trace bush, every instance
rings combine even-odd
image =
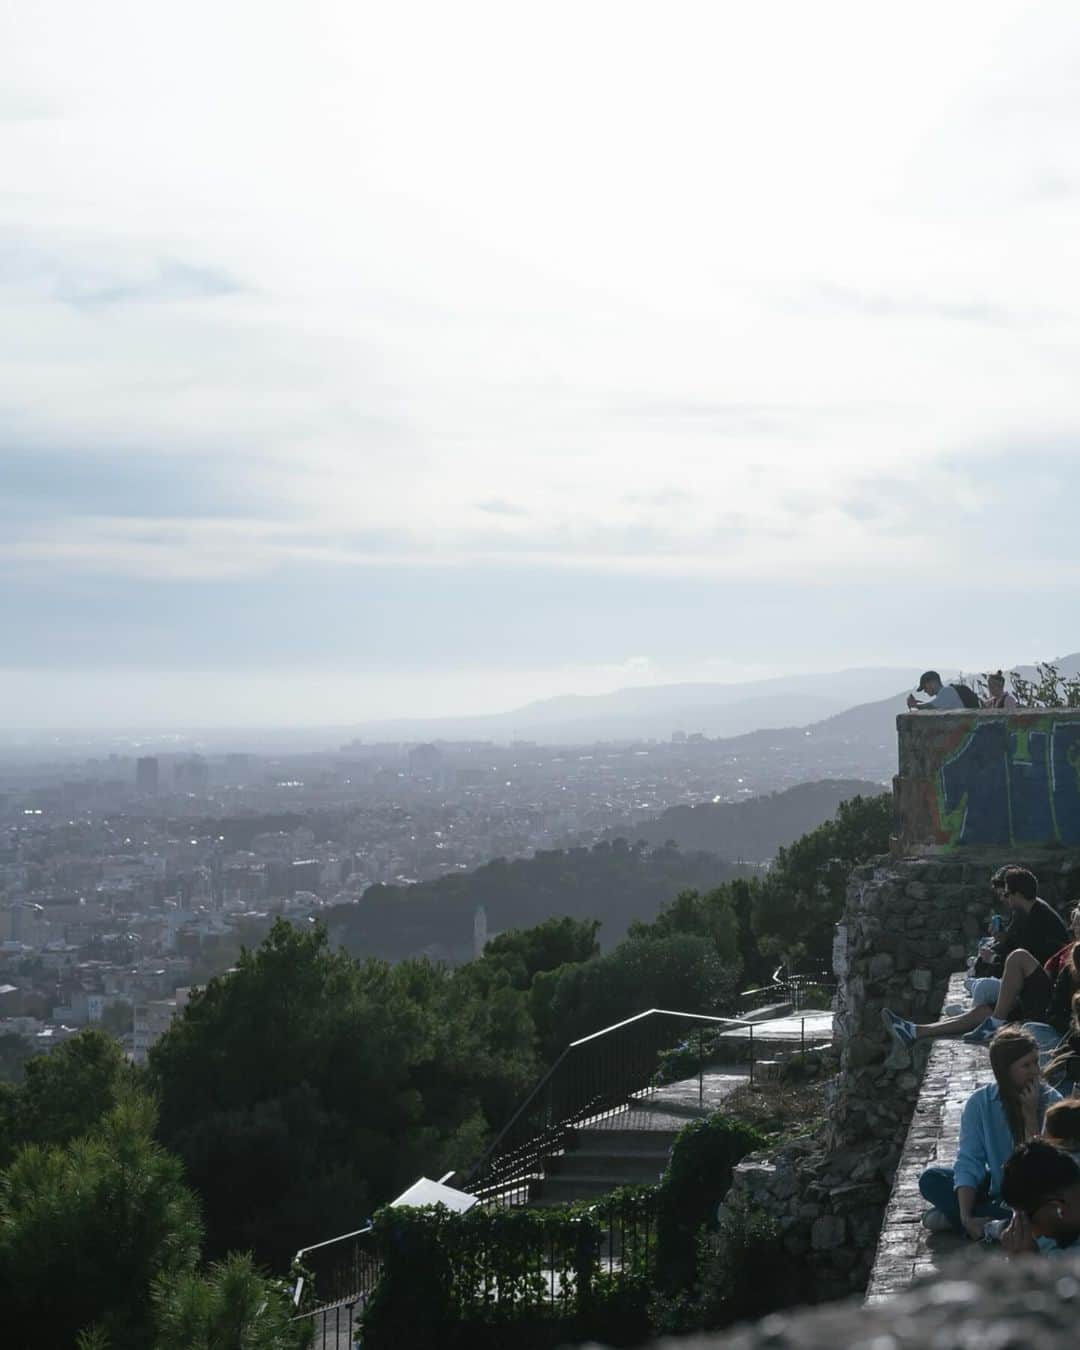
[[[696,1257],[699,1274],[697,1284],[692,1288],[658,1295],[650,1302],[649,1313],[656,1335],[675,1335],[726,1327],[740,1321],[755,1319],[801,1300],[800,1281],[782,1247],[780,1230],[776,1221],[758,1212],[730,1211],[721,1218],[715,1231],[698,1235]]]
[[[475,1210],[459,1215],[440,1207],[381,1209],[374,1221],[383,1274],[363,1316],[363,1341],[367,1350],[500,1350],[511,1340],[516,1350],[549,1350],[569,1342],[596,1338],[613,1345],[635,1345],[650,1333],[647,1311],[655,1236],[655,1188],[624,1188],[595,1205],[582,1204],[554,1210]],[[601,1259],[617,1239],[618,1269],[602,1273]]]
[[[724,1114],[717,1113],[687,1125],[676,1138],[668,1166],[661,1180],[658,1216],[657,1289],[669,1293],[690,1289],[697,1282],[697,1239],[702,1229],[715,1227],[718,1207],[730,1187],[733,1169],[737,1161],[765,1144],[764,1136],[753,1128]]]

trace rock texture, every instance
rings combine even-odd
[[[1053,852],[1014,860],[965,850],[963,857],[886,861],[858,869],[851,876],[844,920],[843,963],[835,1031],[840,1070],[833,1089],[828,1130],[822,1139],[794,1143],[771,1155],[752,1155],[736,1167],[728,1204],[763,1211],[778,1220],[788,1254],[806,1264],[816,1299],[825,1301],[866,1289],[887,1202],[925,1072],[930,1043],[909,1051],[896,1048],[883,1029],[880,1012],[885,1005],[920,1022],[938,1018],[950,979],[984,930],[993,904],[987,878],[1005,860],[1023,861],[1038,873],[1042,896],[1063,911],[1080,896],[1080,853]]]
[[[769,1316],[753,1326],[730,1332],[655,1342],[652,1350],[795,1350],[1036,1350],[1071,1350],[1077,1344],[1080,1315],[1080,1256],[1068,1259],[1032,1258],[1010,1262],[1002,1256],[973,1252],[959,1258],[935,1278],[921,1282],[889,1302],[867,1306],[852,1300],[826,1308]]]

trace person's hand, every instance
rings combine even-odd
[[[907,707],[910,709],[914,709],[918,707],[918,701],[913,694],[909,694],[907,698]]]
[[[1020,1211],[1015,1211],[1012,1219],[1001,1235],[1001,1247],[1010,1258],[1028,1254],[1037,1250],[1030,1220],[1026,1214]]]
[[[1025,1086],[1018,1094],[1023,1118],[1028,1134],[1033,1135],[1038,1133],[1038,1108],[1040,1095],[1038,1083],[1033,1081]]]
[[[962,1220],[965,1232],[972,1241],[981,1241],[984,1235],[984,1229],[989,1220],[984,1217],[969,1217]]]

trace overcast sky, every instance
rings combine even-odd
[[[9,0],[0,18],[0,703],[0,723],[332,722],[386,715],[500,710],[532,697],[678,679],[721,679],[866,664],[974,668],[1079,649],[1077,527],[1080,496],[1080,35],[1074,3],[600,3],[404,3]]]

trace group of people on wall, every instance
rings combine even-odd
[[[927,695],[925,699],[919,700],[914,692],[907,697],[907,708],[912,711],[945,711],[969,709],[995,711],[1009,711],[1017,709],[1019,705],[1015,696],[1007,690],[1005,677],[1001,669],[986,676],[986,695],[981,698],[964,682],[944,683],[938,671],[928,670],[922,674],[916,692]]]
[[[963,1107],[956,1158],[952,1167],[929,1166],[920,1177],[920,1190],[930,1207],[921,1220],[932,1231],[953,1231],[974,1240],[998,1241],[1011,1256],[1080,1250],[1080,903],[1072,909],[1068,926],[1056,910],[1038,895],[1038,880],[1028,868],[1012,865],[997,869],[990,880],[995,906],[988,933],[971,959],[965,984],[973,1002],[971,1009],[946,1008],[943,1020],[918,1024],[884,1007],[881,1019],[896,1044],[909,1049],[919,1041],[958,1036],[971,1044],[988,1046],[993,1081],[973,1092]]]

